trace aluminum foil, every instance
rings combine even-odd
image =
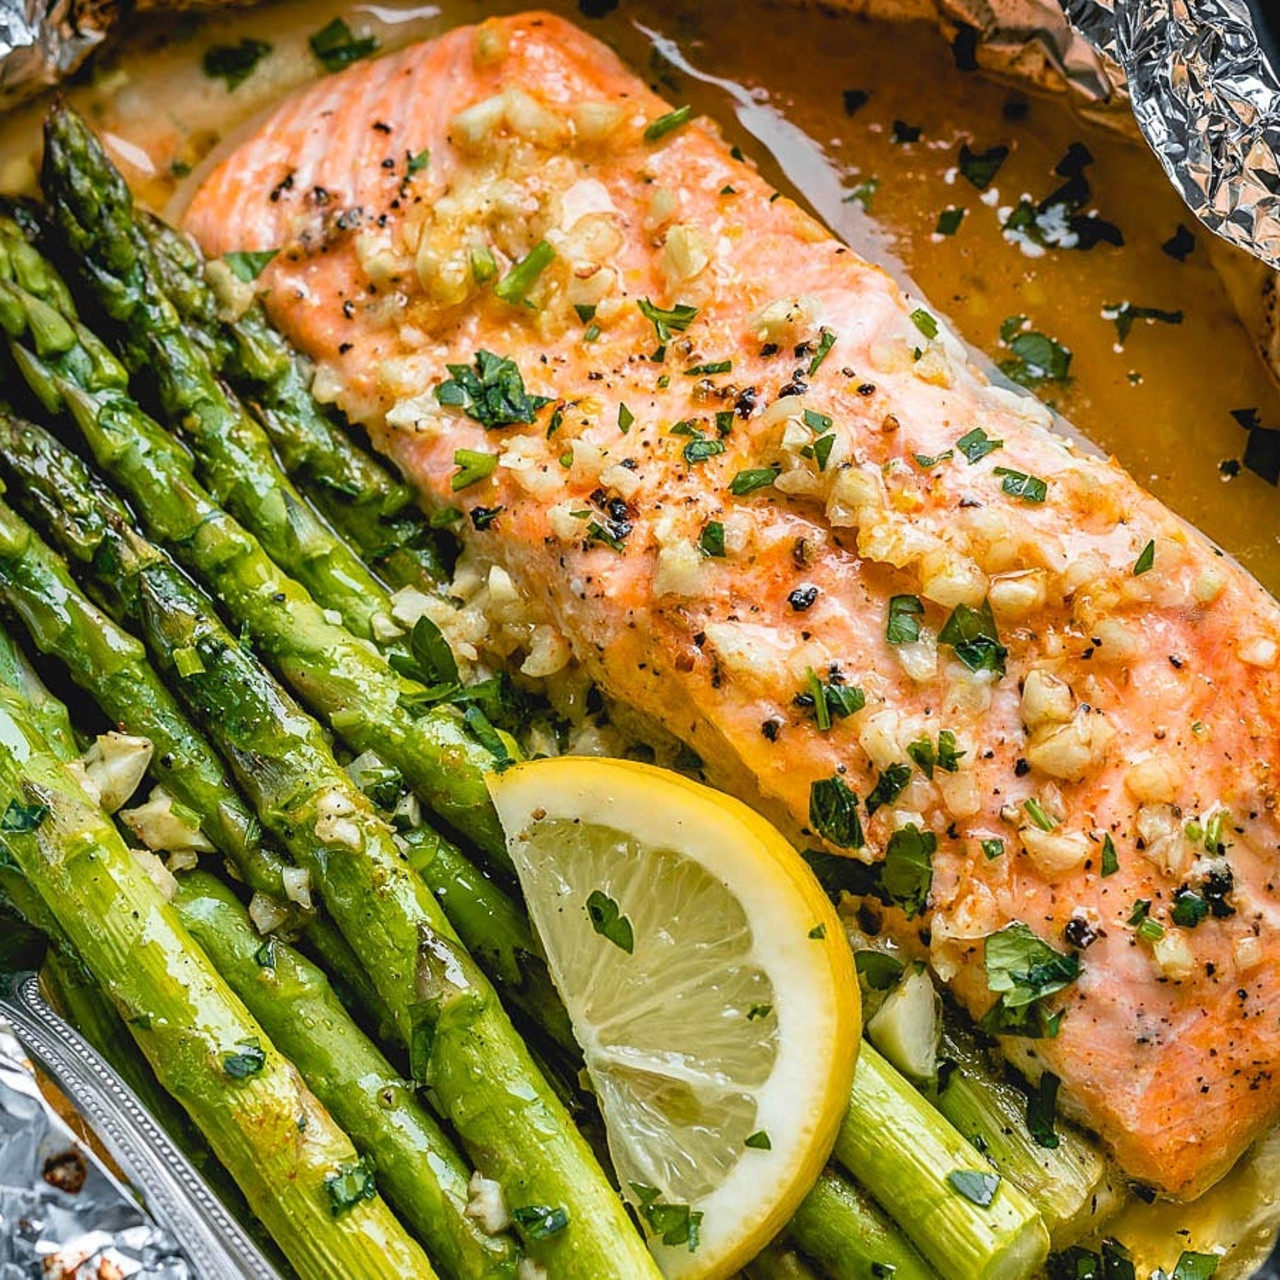
[[[37,1277],[136,1277],[140,1280],[191,1280],[193,1273],[168,1232],[156,1225],[90,1149],[83,1145],[41,1094],[24,1049],[12,1032],[0,1022],[0,1276],[5,1280],[33,1280]]]

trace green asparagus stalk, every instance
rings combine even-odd
[[[228,760],[263,822],[318,886],[330,913],[361,957],[390,1010],[401,1042],[409,1046],[417,1079],[424,1081],[481,1171],[500,1184],[513,1210],[541,1206],[566,1211],[568,1224],[541,1239],[525,1233],[529,1251],[567,1277],[656,1276],[654,1264],[587,1146],[538,1072],[489,985],[463,948],[433,894],[405,860],[390,829],[334,759],[321,727],[302,712],[219,620],[214,610],[162,551],[140,538],[114,512],[102,511],[104,535],[85,565],[104,601],[135,624],[160,669],[175,679],[181,698]],[[84,555],[84,525],[61,540]],[[59,473],[61,483],[74,472],[68,464]]]
[[[352,1146],[185,933],[173,910],[102,811],[91,805],[66,767],[41,736],[28,704],[14,690],[0,685],[0,804],[4,804],[6,852],[49,908],[98,982],[111,993],[162,1085],[184,1105],[301,1277],[328,1280],[332,1276],[381,1278],[389,1272],[431,1277],[430,1263],[377,1195]]]
[[[801,1205],[788,1229],[789,1237],[833,1280],[932,1280],[936,1274],[904,1236],[902,1231],[863,1189],[830,1169],[821,1177]]]
[[[205,873],[182,875],[174,901],[180,918],[214,964],[375,1169],[380,1187],[410,1229],[423,1241],[442,1270],[459,1280],[514,1276],[519,1258],[511,1238],[487,1234],[468,1213],[470,1170],[409,1087],[343,1010],[323,974],[285,943],[261,940],[234,893]]]
[[[743,1270],[743,1276],[748,1280],[818,1280],[818,1273],[794,1250],[778,1244],[768,1246],[751,1262]]]
[[[436,535],[414,501],[412,490],[351,437],[349,430],[313,399],[309,367],[268,320],[261,304],[255,300],[234,319],[224,319],[197,246],[156,217],[134,215],[149,244],[162,286],[189,331],[206,352],[212,365],[252,404],[285,469],[312,502],[384,581],[395,588],[410,586],[427,593],[438,592],[445,568],[436,549]]]
[[[937,1105],[942,1114],[986,1156],[993,1166],[1019,1186],[1041,1213],[1055,1249],[1063,1248],[1087,1234],[1092,1224],[1102,1221],[1116,1205],[1117,1192],[1110,1182],[1107,1160],[1085,1137],[1068,1124],[1058,1123],[1055,1129],[1056,1147],[1038,1145],[1027,1127],[1027,1093],[999,1075],[973,1039],[957,1027],[947,1025],[943,1032],[943,1055],[955,1064],[938,1093]]]
[[[188,454],[128,396],[128,375],[102,343],[43,299],[56,295],[51,284],[40,297],[0,278],[0,327],[6,330],[19,371],[50,412],[70,409],[97,463],[133,500],[152,537],[173,547],[190,570],[203,576],[231,615],[295,691],[357,752],[372,750],[394,767],[429,808],[470,838],[490,857],[505,862],[505,844],[484,783],[484,773],[507,758],[507,748],[478,710],[434,705],[416,715],[408,708],[426,693],[421,685],[398,674],[374,648],[329,620],[325,612],[195,480]]]
[[[849,1111],[837,1137],[834,1156],[900,1225],[927,1261],[952,1280],[1000,1280],[1031,1275],[1047,1256],[1050,1238],[1039,1213],[1015,1183],[995,1172],[971,1144],[865,1041],[860,1048]]]
[[[243,804],[217,755],[175,702],[138,641],[83,595],[64,563],[10,508],[0,501],[0,595],[23,620],[39,649],[61,658],[76,681],[112,716],[132,731],[152,739],[158,757],[187,763],[165,775],[176,796],[202,817],[234,804],[243,811],[235,829],[256,833],[258,820]],[[430,887],[467,947],[493,981],[562,1047],[574,1047],[569,1021],[552,986],[526,919],[497,885],[467,861],[453,845],[423,827],[409,835],[404,854]],[[38,523],[55,533],[64,552],[81,564],[104,567],[119,618],[130,609],[114,579],[115,565],[117,529],[129,524],[129,513],[75,454],[38,426],[0,413],[0,463],[15,480],[14,496]],[[321,960],[381,1027],[393,1025],[395,1019],[350,948],[326,918],[310,923],[306,938]],[[252,887],[281,900],[283,859],[256,838],[252,846],[223,841],[222,827],[211,823],[207,831]]]
[[[189,440],[209,489],[257,536],[271,556],[328,608],[336,610],[352,633],[367,639],[390,638],[402,633],[391,617],[387,590],[304,501],[280,467],[263,432],[217,379],[159,286],[147,243],[134,225],[131,193],[85,122],[66,104],[57,104],[46,117],[43,188],[85,290],[114,324],[119,347],[128,368],[153,382],[165,413]]]

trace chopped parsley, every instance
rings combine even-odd
[[[814,459],[818,462],[819,471],[825,471],[835,439],[834,433],[821,435],[814,443],[812,447]]]
[[[808,427],[816,433],[820,434],[831,431],[834,421],[828,416],[806,408],[803,412],[803,420]]]
[[[777,477],[778,472],[772,468],[747,469],[737,472],[730,482],[730,492],[736,496],[743,496],[753,492],[758,489],[772,485]]]
[[[261,968],[273,971],[277,968],[277,955],[276,940],[269,936],[257,949],[254,954],[254,961]]]
[[[594,931],[628,954],[632,954],[634,950],[634,933],[630,920],[621,913],[617,902],[600,890],[593,890],[587,899],[586,909]]]
[[[910,920],[926,909],[932,882],[932,858],[937,848],[937,837],[930,831],[920,829],[912,822],[893,832],[888,842],[880,872],[881,887],[891,902],[900,907]]]
[[[626,434],[635,421],[634,415],[625,403],[619,403],[617,419],[618,427],[623,434]]]
[[[256,1039],[236,1044],[234,1052],[223,1054],[222,1065],[225,1075],[232,1079],[241,1080],[261,1073],[266,1063],[266,1055]]]
[[[1142,306],[1136,306],[1126,301],[1119,304],[1105,304],[1102,311],[1104,318],[1112,320],[1116,327],[1118,344],[1123,347],[1136,321],[1143,320],[1175,325],[1181,324],[1183,320],[1182,309],[1171,311]]]
[[[851,189],[848,195],[842,198],[844,203],[859,203],[865,211],[869,210],[871,202],[880,184],[881,179],[873,176]]]
[[[454,463],[460,469],[451,477],[451,487],[454,492],[460,491],[492,475],[496,467],[498,459],[496,454],[466,449],[455,450]]]
[[[1026,800],[1023,805],[1024,810],[1028,815],[1036,827],[1045,832],[1051,832],[1057,828],[1058,822],[1048,813],[1037,799],[1031,797]]]
[[[971,465],[979,461],[991,453],[1003,447],[1003,439],[991,439],[982,427],[975,427],[957,440],[956,446]]]
[[[378,50],[379,42],[375,36],[356,38],[348,25],[341,17],[337,17],[320,30],[309,37],[309,45],[314,55],[330,73],[339,71],[356,61],[366,58]]]
[[[39,803],[27,805],[11,798],[0,820],[0,832],[18,834],[25,834],[37,830],[49,813],[49,806]]]
[[[952,236],[957,232],[966,214],[966,209],[962,207],[950,207],[939,214],[935,230],[935,234],[946,236]]]
[[[1069,349],[1042,333],[1035,331],[1025,331],[1017,334],[1008,344],[1013,357],[999,363],[1002,372],[1013,381],[1027,388],[1035,388],[1046,382],[1061,382],[1067,380],[1072,356]]]
[[[957,749],[957,741],[953,731],[945,729],[940,731],[936,751],[933,743],[926,735],[908,745],[907,754],[931,781],[934,776],[935,768],[948,772],[956,772],[959,768],[959,761],[967,753]]]
[[[668,309],[659,308],[647,297],[639,300],[637,305],[643,316],[653,324],[659,341],[664,344],[669,341],[673,331],[686,331],[698,313],[698,308],[691,305],[679,303]]]
[[[725,557],[725,538],[723,522],[712,520],[707,523],[699,538],[699,546],[702,553],[709,557]]]
[[[922,308],[916,308],[909,316],[915,326],[926,338],[931,340],[937,337],[938,331],[938,322],[934,316]]]
[[[842,848],[862,848],[866,843],[858,811],[859,798],[837,774],[829,778],[817,780],[810,785],[809,820],[813,830],[831,843]]]
[[[985,599],[977,610],[963,603],[956,606],[938,636],[939,643],[952,646],[957,658],[972,671],[991,671],[1000,676],[1004,675],[1008,650],[999,640],[994,618],[989,600]]]
[[[408,154],[406,170],[408,176],[413,176],[429,167],[430,157],[429,148],[423,148],[420,152]]]
[[[555,250],[547,241],[543,240],[533,247],[525,257],[511,267],[506,274],[494,287],[494,295],[511,304],[533,306],[526,298],[541,275],[554,259],[556,255]]]
[[[530,1240],[542,1240],[563,1230],[570,1222],[570,1212],[564,1207],[551,1207],[543,1205],[528,1205],[511,1208],[511,1217]]]
[[[1101,857],[1101,875],[1105,877],[1116,873],[1119,869],[1119,864],[1115,846],[1109,833],[1104,835]]]
[[[967,143],[960,146],[958,165],[961,176],[979,191],[985,191],[990,185],[1009,154],[1010,148],[1003,144],[998,144],[980,152],[974,152]]]
[[[1206,899],[1199,894],[1187,888],[1177,890],[1170,914],[1172,921],[1182,927],[1194,929],[1209,915],[1210,907]]]
[[[752,1005],[747,1014],[747,1021],[753,1021],[766,1018],[772,1011],[772,1004],[758,1004]]]
[[[806,674],[806,692],[795,699],[799,705],[812,706],[819,731],[830,730],[833,717],[844,719],[865,707],[865,693],[860,687],[845,685],[834,680],[823,683],[810,667]]]
[[[236,278],[245,283],[251,283],[257,279],[265,268],[277,255],[279,249],[261,251],[232,251],[223,255],[222,260]]]
[[[362,1202],[375,1199],[378,1193],[372,1167],[363,1157],[353,1163],[341,1166],[334,1172],[325,1176],[324,1183],[332,1216],[338,1218]]]
[[[1036,1144],[1045,1149],[1056,1149],[1060,1141],[1055,1129],[1057,1097],[1061,1081],[1054,1073],[1044,1069],[1037,1084],[1029,1092],[1026,1115],[1028,1129]]]
[[[868,949],[856,950],[854,956],[856,970],[860,979],[873,991],[888,991],[895,985],[903,973],[903,963],[895,957],[887,953]]]
[[[518,367],[512,359],[481,350],[476,353],[474,367],[460,364],[446,365],[451,377],[435,388],[435,397],[441,405],[462,408],[467,415],[489,430],[508,425],[532,423],[538,410],[551,402],[551,398],[528,394]]]
[[[1000,997],[979,1023],[983,1030],[996,1034],[1011,1034],[1050,1039],[1057,1035],[1062,1013],[1049,1014],[1044,1007],[1044,1000],[1074,983],[1081,972],[1078,955],[1060,953],[1036,936],[1025,923],[1016,921],[984,939],[984,949],[988,988]]]
[[[893,803],[906,787],[911,775],[911,766],[904,763],[893,763],[881,772],[875,785],[866,798],[865,805],[868,816],[872,815],[879,808]]]
[[[902,145],[918,141],[922,133],[922,127],[911,125],[900,119],[894,119],[890,135],[891,144]]]
[[[492,525],[505,508],[499,505],[493,507],[477,506],[471,509],[470,515],[473,527],[477,531],[484,531]]]
[[[235,45],[219,45],[211,47],[204,54],[202,67],[206,78],[224,78],[228,92],[233,91],[251,75],[261,60],[273,51],[270,44],[247,37]]]
[[[574,309],[578,317],[584,324],[588,323],[594,319],[597,311],[597,306],[589,304],[575,304]]]
[[[637,1198],[639,1212],[653,1234],[659,1236],[664,1244],[671,1246],[686,1244],[690,1252],[696,1252],[700,1242],[699,1229],[704,1214],[700,1211],[691,1211],[688,1205],[662,1203],[659,1189],[644,1184],[630,1183],[631,1189]]]
[[[895,595],[890,598],[886,628],[886,639],[888,643],[896,645],[917,642],[920,636],[920,618],[924,613],[924,607],[919,598],[913,595]]]
[[[1153,569],[1155,556],[1155,541],[1150,539],[1143,549],[1133,567],[1132,576],[1140,576]]]
[[[954,450],[948,449],[937,455],[912,454],[914,459],[921,468],[926,470],[931,469],[942,462],[949,460],[954,456]]]
[[[992,470],[994,475],[1003,477],[1002,488],[1004,493],[1034,504],[1042,504],[1047,498],[1047,483],[1044,479],[1004,467],[997,467]]]
[[[666,135],[686,124],[692,118],[692,109],[691,105],[686,104],[663,115],[650,122],[644,131],[643,136],[645,142],[650,143],[656,142]]]
[[[708,376],[731,372],[734,364],[730,358],[722,361],[711,362],[693,366],[684,370],[685,376]]]
[[[948,1183],[954,1190],[977,1206],[986,1208],[992,1203],[1001,1182],[1000,1175],[990,1172],[962,1170],[956,1170],[948,1174]]]
[[[1221,1260],[1217,1255],[1207,1254],[1191,1251],[1183,1251],[1176,1264],[1172,1276],[1172,1280],[1208,1280],[1216,1271]]]
[[[986,860],[991,861],[1003,856],[1005,850],[1005,845],[1003,840],[999,838],[990,838],[981,840],[981,847]]]
[[[820,331],[820,335],[817,348],[809,363],[807,370],[809,377],[813,377],[826,359],[837,339],[836,333],[824,326]]]
[[[807,937],[811,940],[823,940],[826,936],[826,928],[825,923],[819,923],[809,930]]]
[[[687,443],[682,450],[683,457],[688,465],[695,465],[715,456],[726,452],[726,446],[722,440],[699,435]]]
[[[858,89],[847,89],[842,91],[843,108],[847,116],[852,116],[869,101],[870,95],[869,91]]]
[[[763,1130],[759,1130],[747,1137],[744,1141],[744,1146],[750,1149],[767,1151],[771,1149],[771,1141],[767,1132]]]

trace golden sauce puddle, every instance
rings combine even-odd
[[[1011,356],[1000,329],[1013,316],[1071,351],[1069,378],[1040,385],[1038,393],[1161,499],[1236,556],[1273,592],[1280,592],[1280,493],[1240,464],[1248,434],[1230,411],[1254,410],[1260,423],[1280,428],[1280,395],[1259,360],[1214,264],[1239,270],[1239,254],[1196,227],[1146,148],[1079,120],[1061,100],[1026,94],[957,68],[950,49],[933,28],[739,0],[707,0],[680,12],[648,0],[623,5],[601,19],[584,19],[574,4],[552,0],[544,6],[586,23],[671,100],[707,113],[784,190],[806,201],[840,234],[874,257],[877,236],[966,340],[998,362]],[[169,19],[138,27],[69,99],[93,121],[142,200],[161,211],[198,175],[207,156],[291,89],[323,73],[306,40],[337,15],[388,51],[463,22],[529,7],[518,2],[354,5],[291,1],[207,20]],[[1170,1273],[1182,1249],[1229,1252],[1219,1276],[1246,1275],[1262,1260],[1279,1216],[1280,1136],[1271,1135],[1256,1154],[1193,1206],[1128,1204],[1106,1229],[1131,1248],[1139,1278],[1158,1265]],[[1100,243],[1090,250],[1051,248],[1032,256],[1006,237],[1001,223],[1024,196],[1038,202],[1064,183],[1055,168],[1081,142],[1088,148],[1089,208],[1121,230],[1124,246]],[[41,102],[8,114],[0,128],[0,191],[34,190]],[[234,90],[200,70],[206,50],[248,38],[271,44],[271,51]],[[979,153],[999,145],[1010,149],[985,192],[968,181],[957,164],[962,143]],[[1125,339],[1103,309],[1126,303],[1182,320],[1136,319]],[[1191,231],[1195,245],[1181,261],[1162,248],[1181,226]]]

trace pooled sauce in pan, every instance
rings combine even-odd
[[[711,115],[773,182],[810,204],[832,227],[874,258],[895,255],[961,335],[1061,412],[1092,443],[1116,456],[1143,485],[1238,558],[1270,589],[1279,592],[1280,433],[1280,401],[1216,269],[1235,254],[1194,224],[1145,147],[1077,120],[1062,101],[1021,92],[969,72],[932,27],[872,21],[763,3],[710,0],[684,12],[656,3],[624,3],[598,19],[589,16],[609,3],[552,4],[615,45],[667,98]],[[385,51],[492,12],[518,11],[527,4],[449,1],[440,7],[293,3],[199,22],[173,19],[137,30],[70,98],[97,126],[140,196],[158,210],[179,199],[208,156],[290,89],[324,72],[307,42],[335,16]],[[1195,1206],[1147,1206],[1135,1198],[1106,1229],[1131,1248],[1139,1277],[1158,1265],[1170,1272],[1182,1249],[1231,1252],[1219,1275],[1247,1274],[1267,1248],[1280,1165],[1280,1140],[1274,1138]],[[0,189],[30,189],[41,103],[9,115],[0,131]]]

